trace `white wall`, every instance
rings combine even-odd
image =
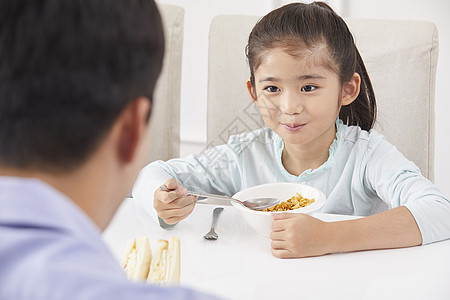
[[[274,8],[293,1],[277,0],[161,0],[157,2],[179,5],[185,8],[184,50],[181,95],[181,157],[203,150],[206,140],[206,114],[208,35],[209,25],[213,17],[220,14],[233,14],[264,15]],[[363,1],[353,0],[327,0],[342,17],[389,19],[414,19],[434,22],[438,26],[440,46],[436,86],[436,140],[435,163],[435,183],[445,195],[450,195],[450,156],[446,155],[450,146],[446,133],[450,126],[446,121],[450,112],[450,101],[445,88],[450,82],[450,0],[367,0]]]

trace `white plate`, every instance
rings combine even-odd
[[[298,193],[303,197],[310,199],[314,198],[315,202],[307,206],[293,210],[287,211],[285,213],[302,213],[309,214],[318,210],[325,204],[326,198],[323,192],[313,187],[303,184],[282,182],[284,183],[274,183],[255,186],[241,191],[236,194],[232,197],[241,200],[245,200],[254,198],[271,197],[277,198],[281,201],[286,201]],[[251,210],[237,203],[232,202],[232,205],[239,210],[249,225],[260,234],[266,237],[270,237],[270,225],[273,219],[272,219],[271,214],[281,213],[283,212],[267,212]]]

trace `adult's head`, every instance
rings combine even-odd
[[[0,165],[4,167],[60,173],[73,171],[85,162],[103,140],[125,107],[137,99],[144,98],[151,102],[155,84],[161,69],[164,49],[164,41],[160,16],[153,0],[0,0],[0,142]]]
[[[69,197],[102,229],[106,227],[121,202],[129,193],[139,170],[144,165],[149,147],[149,121],[153,91],[162,66],[164,41],[161,19],[154,0],[0,0],[0,175],[38,178],[51,185]]]

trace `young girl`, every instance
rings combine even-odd
[[[293,3],[272,11],[257,23],[250,34],[247,47],[247,56],[250,68],[250,78],[246,84],[251,97],[260,110],[267,127],[245,134],[232,136],[227,144],[212,148],[199,155],[192,155],[183,160],[179,159],[151,163],[142,171],[132,195],[141,199],[147,210],[153,211],[150,195],[154,194],[153,204],[162,225],[175,224],[188,217],[194,208],[196,198],[183,196],[188,189],[230,195],[255,185],[276,182],[297,182],[313,186],[325,193],[327,200],[321,212],[365,216],[360,219],[327,223],[305,214],[276,214],[272,224],[271,243],[273,255],[283,258],[314,256],[337,252],[415,246],[450,238],[450,202],[420,172],[417,166],[409,161],[377,132],[372,129],[376,114],[376,103],[370,80],[351,34],[344,21],[326,4],[319,2],[310,4]],[[167,187],[169,191],[157,189],[161,185]]]

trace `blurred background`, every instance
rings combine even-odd
[[[157,2],[181,6],[185,8],[184,26],[183,65],[181,90],[180,135],[181,140],[180,153],[181,158],[193,153],[200,153],[206,147],[206,118],[208,43],[208,34],[211,21],[215,16],[225,14],[256,15],[264,15],[276,8],[295,1],[277,0],[156,0]],[[420,20],[432,22],[437,26],[439,34],[439,55],[437,68],[435,102],[435,184],[446,196],[450,196],[450,155],[447,154],[450,147],[450,139],[447,135],[450,125],[447,121],[450,116],[450,99],[449,92],[444,88],[450,84],[450,0],[367,0],[363,1],[351,0],[330,0],[325,2],[329,3],[337,13],[346,18],[392,19],[405,20]],[[245,90],[245,81],[241,86]]]

